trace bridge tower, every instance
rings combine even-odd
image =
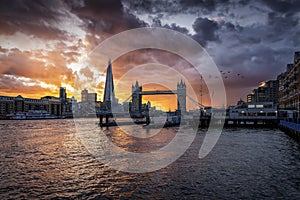
[[[178,104],[177,109],[181,111],[182,112],[186,112],[186,86],[184,81],[183,83],[182,79],[178,84],[177,82],[177,102]]]
[[[137,80],[135,84],[136,85],[132,85],[132,97],[131,112],[139,112],[141,111],[142,99],[142,93],[141,95],[142,90],[142,86],[139,86],[139,84]]]

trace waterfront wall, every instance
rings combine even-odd
[[[282,130],[292,137],[298,140],[299,142],[300,140],[300,124],[295,123],[286,121],[284,120],[280,120],[279,126],[281,130]]]

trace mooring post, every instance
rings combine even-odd
[[[108,114],[106,114],[106,126],[108,126],[108,120],[109,118]]]
[[[104,125],[103,124],[103,117],[104,116],[100,115],[100,126]]]

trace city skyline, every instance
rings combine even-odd
[[[97,83],[86,89],[98,93],[98,100],[102,100],[105,77],[105,71],[97,70],[97,67],[106,68],[108,60],[100,60],[97,66],[84,66],[81,62],[101,42],[117,33],[134,28],[145,27],[163,27],[178,31],[194,39],[201,44],[212,57],[223,76],[229,105],[235,103],[241,98],[245,99],[247,94],[261,82],[274,79],[285,70],[285,66],[292,61],[294,51],[298,51],[300,42],[297,36],[299,32],[299,22],[298,2],[264,1],[250,2],[227,2],[163,1],[146,1],[142,3],[138,1],[41,1],[40,3],[29,1],[1,1],[0,30],[0,84],[1,88],[0,95],[14,96],[21,95],[25,97],[38,97],[50,95],[55,95],[61,86],[68,90],[69,97],[74,96],[79,100],[79,96],[74,89],[74,84],[81,83],[80,90],[85,88],[85,84],[92,79]],[[129,70],[144,63],[154,62],[168,66],[173,69],[179,70],[190,79],[191,86],[199,95],[200,79],[194,76],[193,67],[185,60],[168,52],[147,49],[131,52],[119,58],[112,63],[116,82]],[[157,103],[161,102],[166,108],[169,103],[165,96],[156,97]],[[161,86],[148,84],[142,87],[149,90],[155,88],[162,90]],[[127,98],[124,93],[119,92],[121,101]],[[157,79],[158,75],[153,74],[150,79]],[[137,78],[133,77],[130,84],[134,83]],[[175,96],[171,104],[176,105]],[[204,97],[204,103],[209,100]],[[174,80],[174,86],[178,80]]]
[[[98,99],[101,99],[97,93],[90,93],[87,87],[80,91],[80,96],[77,97],[77,99],[73,96],[69,95],[68,94],[65,87],[60,87],[58,93],[53,96],[45,95],[47,96],[41,96],[31,99],[33,100],[41,100],[45,98],[55,98],[63,100],[68,98],[68,99],[79,100],[79,102],[85,102],[90,101],[97,102],[101,102],[105,103],[106,101],[113,102],[118,105],[118,102],[122,104],[132,100],[131,95],[124,101],[119,102],[119,99],[115,97],[114,90],[114,86],[112,64],[109,58],[106,75],[104,93],[102,100]],[[278,80],[282,77],[284,73],[277,75],[277,80],[269,80],[263,81],[259,83],[258,88],[254,88],[246,97],[240,98],[238,103],[245,98],[245,102],[272,102],[278,105],[278,92],[281,93],[278,90]],[[170,94],[161,94],[159,95],[149,96],[143,97],[141,101],[142,103],[153,102],[158,102],[161,98],[170,102]],[[169,88],[158,84],[148,84],[142,85],[139,86],[143,87],[146,86],[144,92],[167,91],[173,91]],[[178,103],[176,96],[176,90],[172,90],[174,91],[172,101],[174,100],[174,105],[169,104],[168,103],[168,108],[155,103],[154,107],[155,106],[162,110],[166,111],[171,110],[175,110],[179,107],[174,106]],[[294,60],[295,64],[287,64],[286,70],[291,70],[298,62],[299,52],[295,52],[295,56]],[[263,91],[266,87],[268,91],[271,87],[272,92],[266,96],[259,96],[257,91],[263,89]],[[8,96],[6,97],[30,99],[30,98],[19,94],[16,96]],[[137,79],[136,82],[132,83],[132,87],[139,85],[139,84]],[[181,79],[177,84],[185,84]],[[187,104],[195,106],[195,102],[191,102]],[[200,96],[195,97],[199,104]],[[193,109],[190,105],[186,108],[193,110]],[[234,105],[227,104],[226,107]],[[206,106],[211,106],[210,104],[206,104]],[[113,100],[109,100],[110,97]],[[167,98],[164,97],[167,96]],[[202,105],[205,106],[205,104]]]

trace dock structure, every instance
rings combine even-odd
[[[99,126],[101,127],[120,126],[124,125],[143,124],[150,124],[151,120],[150,121],[149,113],[145,113],[145,115],[141,114],[139,118],[132,118],[129,113],[124,112],[122,113],[116,113],[101,111],[103,112],[98,113],[97,116],[99,119]],[[116,119],[125,119],[128,118],[128,121],[118,121],[117,123]]]
[[[211,117],[207,116],[203,116],[199,118],[199,127],[202,128],[208,127],[210,125]]]
[[[99,119],[99,126],[101,126],[101,127],[105,125],[107,125],[108,127],[109,123],[109,118],[112,118],[113,116],[113,114],[109,112],[105,113],[102,113],[98,115]],[[105,120],[105,122],[102,121]]]
[[[227,116],[228,117],[223,118],[224,122],[224,127],[251,127],[255,128],[260,127],[270,127],[274,128],[278,126],[279,119],[275,118],[276,117],[272,118],[263,117],[257,118],[242,118],[244,117],[236,118],[231,118]],[[199,121],[199,128],[206,128],[210,126],[215,124],[211,124],[212,119],[208,116],[203,116],[205,117],[200,117]],[[216,121],[215,119],[214,121],[218,122],[218,117]],[[219,118],[220,120],[222,119],[220,118]]]
[[[283,131],[288,135],[297,140],[300,141],[300,125],[299,123],[289,122],[291,121],[280,120],[279,123],[279,128]]]
[[[278,124],[278,119],[276,116],[272,117],[264,116],[266,117],[242,117],[234,118],[226,117],[225,120],[225,126],[236,125],[234,126],[247,125],[254,125],[252,126],[261,125],[274,125],[274,126]]]

